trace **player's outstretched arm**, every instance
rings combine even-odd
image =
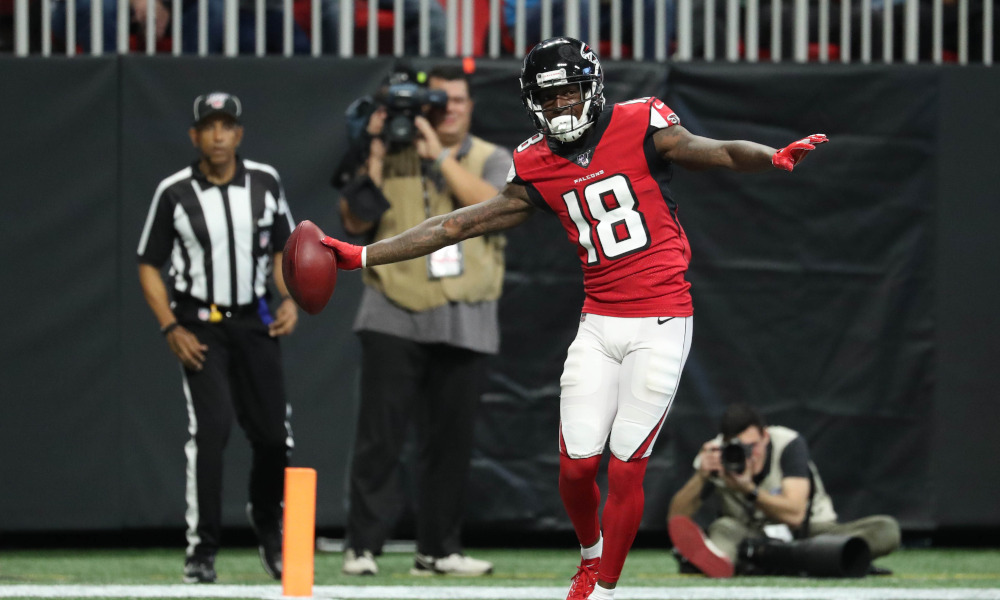
[[[322,243],[333,249],[337,256],[338,267],[348,270],[398,262],[426,255],[444,247],[466,239],[511,228],[525,221],[535,209],[529,201],[526,189],[521,185],[507,184],[500,194],[484,202],[459,209],[447,214],[433,217],[400,234],[364,247],[354,246],[329,237],[323,239]]]
[[[674,125],[658,131],[654,136],[654,143],[657,151],[663,159],[671,161],[689,170],[701,170],[718,167],[747,172],[761,171],[772,168],[771,157],[777,150],[765,145],[747,141],[722,141],[695,135],[682,126]]]
[[[807,153],[815,148],[815,144],[827,142],[825,135],[816,134],[795,142],[779,150],[759,143],[741,140],[722,141],[695,135],[678,124],[659,130],[654,137],[655,147],[662,158],[672,161],[690,170],[702,170],[717,167],[744,172],[756,172],[774,168],[779,168],[790,171]]]

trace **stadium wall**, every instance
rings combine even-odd
[[[690,474],[690,462],[728,402],[745,399],[761,407],[772,422],[798,428],[806,437],[842,518],[877,513],[896,514],[907,531],[1000,526],[1000,479],[991,466],[1000,452],[997,354],[1000,257],[1000,174],[991,140],[1000,138],[1000,72],[990,68],[609,63],[607,96],[612,101],[657,94],[698,134],[782,144],[819,131],[833,140],[791,174],[676,173],[673,187],[693,249],[691,272],[698,330],[681,389],[648,468],[644,532],[662,531],[668,499]],[[155,185],[195,157],[187,136],[192,98],[221,88],[239,95],[245,104],[245,155],[279,169],[296,219],[311,219],[329,233],[340,231],[328,178],[344,146],[343,111],[354,98],[372,90],[392,63],[387,59],[196,59],[155,57],[0,60],[0,100],[3,294],[0,303],[8,320],[0,350],[4,376],[0,444],[0,533],[137,530],[182,527],[186,414],[177,367],[146,307],[136,277],[135,248]],[[509,234],[507,279],[501,305],[502,353],[491,362],[490,385],[481,408],[469,496],[468,531],[568,531],[557,492],[558,380],[564,353],[575,332],[582,295],[578,263],[555,219],[540,214]],[[318,525],[335,530],[344,524],[346,474],[357,402],[359,344],[350,329],[362,285],[356,273],[348,273],[322,315],[301,317],[298,331],[284,342],[296,445],[293,464],[319,469]],[[533,133],[519,100],[515,61],[479,62],[473,132],[512,148]],[[238,433],[230,444],[224,488],[226,523],[242,527],[248,449]]]

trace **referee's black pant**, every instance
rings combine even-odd
[[[361,398],[350,475],[350,503],[347,528],[348,545],[359,553],[366,550],[379,555],[404,505],[400,471],[401,455],[410,419],[416,424],[417,441],[416,474],[418,496],[415,500],[417,552],[438,558],[461,551],[460,531],[464,512],[465,490],[472,448],[474,419],[483,387],[487,355],[443,344],[424,344],[389,335],[366,331],[359,334],[362,346]]]
[[[281,523],[285,468],[288,464],[292,441],[288,419],[291,413],[285,398],[282,367],[278,339],[270,337],[255,308],[238,311],[216,324],[185,318],[180,322],[208,347],[202,371],[183,370],[183,385],[188,404],[190,438],[184,448],[187,458],[186,511],[188,556],[214,556],[219,549],[222,520],[222,490],[223,454],[228,441],[234,416],[249,440],[252,450],[252,465],[249,480],[249,501],[253,507],[254,517],[264,527]]]

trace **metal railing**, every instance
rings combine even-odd
[[[602,52],[612,59],[753,62],[873,62],[970,62],[970,34],[981,33],[977,61],[992,66],[994,50],[994,0],[886,0],[876,9],[872,0],[633,0],[550,0],[537,0],[529,6],[527,0],[443,0],[444,56],[521,56],[529,46],[528,17],[540,23],[540,39],[562,34],[599,41]],[[309,3],[308,39],[310,55],[336,54],[342,57],[385,54],[431,56],[433,5],[440,0],[392,0],[390,9],[373,0],[356,16],[355,0],[295,0]],[[221,55],[234,56],[240,53],[240,12],[252,13],[254,46],[247,52],[261,56],[267,53],[265,23],[272,8],[263,0],[167,0],[170,17],[170,52],[178,56],[184,51],[201,56],[211,54],[209,39],[221,33],[209,30],[210,3],[222,3]],[[100,55],[106,51],[104,3],[100,0],[14,0],[15,55],[53,55],[53,14],[58,2],[65,21],[65,34],[59,41],[66,56],[77,54],[77,3],[89,3],[89,54]],[[156,24],[157,0],[115,0],[115,53],[130,53],[132,43],[129,31],[134,2],[144,2],[146,19],[138,28],[144,35],[141,52],[157,53]],[[281,5],[281,54],[293,56],[294,0],[277,0]],[[324,15],[336,15],[336,42],[324,37]],[[184,20],[197,19],[196,44],[183,39]],[[38,23],[31,29],[29,1],[40,3]],[[501,22],[507,1],[515,14],[511,28]],[[417,26],[418,42],[415,48],[407,48],[407,30]],[[391,31],[379,27],[379,13],[391,13]],[[631,36],[626,40],[625,8],[631,8]],[[418,6],[417,18],[408,17],[406,7]],[[896,30],[896,11],[901,11],[902,32]],[[565,26],[556,31],[554,16],[560,16]],[[488,24],[476,32],[477,15]],[[41,39],[32,49],[31,30]],[[391,35],[391,51],[384,41]],[[970,8],[980,8],[973,19]]]

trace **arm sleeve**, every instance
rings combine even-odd
[[[780,463],[783,477],[797,477],[810,478],[809,462],[810,457],[807,445],[804,439],[800,435],[790,442],[783,451],[780,459]]]
[[[161,268],[168,260],[173,246],[175,234],[173,223],[173,215],[174,203],[168,191],[161,189],[154,195],[142,233],[137,251],[138,262]]]

